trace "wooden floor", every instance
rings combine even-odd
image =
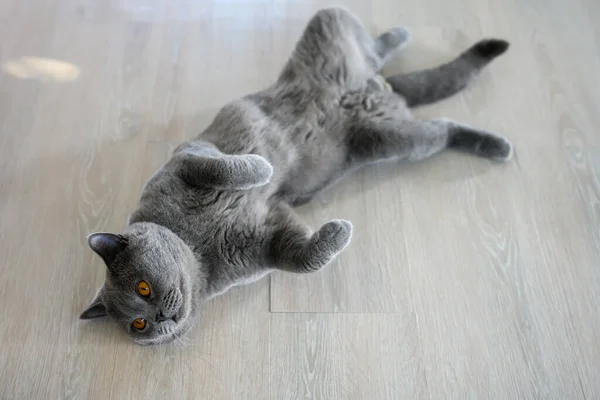
[[[509,39],[513,47],[482,74],[477,84],[460,96],[418,111],[419,116],[445,116],[507,135],[517,147],[514,161],[504,165],[449,152],[419,164],[382,166],[360,172],[300,212],[314,227],[334,217],[350,219],[356,228],[352,244],[332,266],[311,276],[280,275],[231,292],[205,305],[202,321],[188,336],[187,344],[152,348],[136,347],[111,321],[81,322],[77,318],[104,279],[104,267],[85,245],[86,233],[100,230],[119,231],[136,204],[142,184],[168,157],[174,145],[199,133],[227,100],[262,88],[275,78],[309,17],[327,2],[319,0],[3,0],[0,5],[0,399],[466,399],[600,399],[600,3],[596,0],[412,0],[341,0],[375,32],[400,24],[413,31],[413,43],[387,68],[388,72],[406,71],[446,61],[485,35]]]

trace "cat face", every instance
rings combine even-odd
[[[105,282],[92,303],[81,315],[81,319],[90,319],[108,315],[117,321],[125,330],[133,341],[139,344],[148,345],[167,343],[181,336],[191,327],[194,315],[195,294],[197,290],[194,280],[194,273],[199,270],[199,266],[191,251],[180,238],[166,228],[150,223],[137,223],[129,226],[123,235],[104,233],[91,234],[88,238],[89,246],[103,258],[108,268]]]

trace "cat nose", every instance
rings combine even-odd
[[[155,322],[162,322],[167,320],[170,318],[165,317],[163,313],[162,314],[162,310],[158,310],[158,311],[155,317]]]

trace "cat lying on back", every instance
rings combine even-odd
[[[180,145],[170,160],[146,184],[138,207],[131,216],[128,226],[122,234],[96,233],[88,237],[89,246],[102,257],[108,268],[105,284],[80,318],[89,319],[110,315],[121,325],[135,342],[146,345],[169,342],[183,335],[197,320],[199,304],[235,286],[255,281],[276,270],[306,274],[321,269],[346,247],[351,239],[352,225],[344,220],[332,220],[313,232],[297,218],[292,207],[310,201],[313,196],[348,173],[368,164],[391,160],[420,160],[448,148],[461,150],[494,160],[505,161],[511,157],[512,145],[502,137],[446,119],[414,120],[409,108],[449,97],[465,87],[483,67],[509,47],[507,42],[494,39],[480,41],[451,62],[436,68],[381,79],[377,74],[392,54],[407,42],[409,34],[405,28],[396,28],[374,38],[353,15],[342,8],[320,10],[311,20],[276,83],[261,92],[249,95],[224,107],[209,127],[196,139]]]

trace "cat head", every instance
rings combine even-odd
[[[167,343],[181,336],[191,327],[194,320],[196,297],[201,288],[203,281],[199,275],[200,267],[191,250],[181,239],[168,229],[152,223],[136,223],[127,227],[123,234],[95,233],[88,236],[88,243],[92,250],[102,257],[107,267],[107,272],[105,282],[92,302],[81,315],[80,319],[92,319],[106,316],[110,316],[122,326],[134,342],[144,345],[160,344]]]

